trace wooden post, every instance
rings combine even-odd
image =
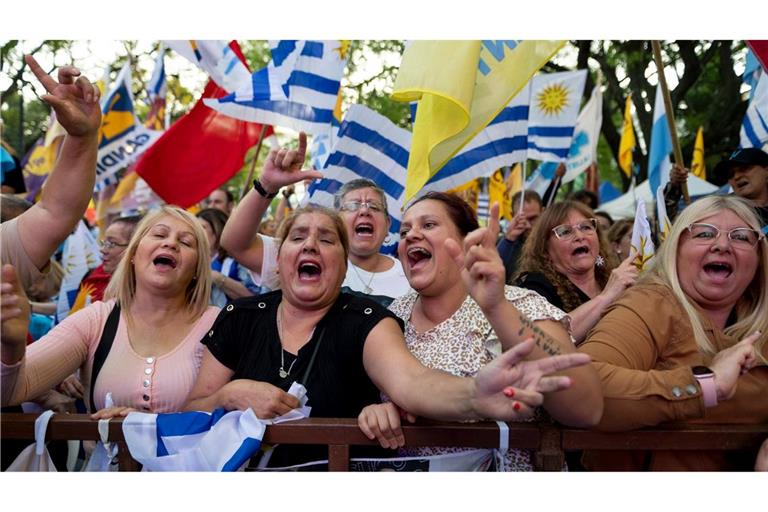
[[[238,200],[238,204],[240,202],[248,191],[253,179],[254,172],[262,145],[267,126],[266,124],[262,124],[261,130],[256,147],[256,150],[249,173]]]
[[[673,111],[669,92],[664,73],[664,69],[662,61],[660,43],[656,39],[651,42],[660,85],[662,90],[662,94],[665,107],[667,120],[671,136],[674,156],[676,164],[684,167],[684,162],[677,134]],[[683,183],[682,186],[683,197],[686,205],[690,205],[690,199],[688,191],[687,183]]]

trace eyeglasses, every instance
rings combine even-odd
[[[715,226],[704,223],[693,223],[686,228],[690,233],[692,241],[703,244],[710,244],[720,236],[721,232],[725,232],[732,243],[737,247],[755,247],[760,240],[765,237],[757,231],[749,228],[736,228],[729,231],[721,230]]]
[[[372,201],[363,201],[355,200],[353,201],[348,201],[341,204],[340,210],[344,211],[355,212],[364,207],[368,208],[370,211],[379,213],[384,211],[384,206],[380,203]]]
[[[596,218],[590,218],[573,225],[565,224],[559,225],[553,228],[552,231],[557,238],[561,240],[569,240],[575,236],[577,231],[584,235],[587,235],[596,232],[597,220]]]
[[[116,247],[127,247],[129,243],[123,244],[117,243],[111,240],[107,239],[105,240],[101,240],[98,242],[101,247],[107,250],[110,250]]]

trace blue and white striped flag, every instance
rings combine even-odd
[[[250,408],[245,411],[226,411],[220,407],[212,412],[190,412],[159,414],[132,412],[123,421],[124,437],[132,457],[143,465],[143,469],[149,471],[238,471],[259,448],[266,428]]]
[[[249,82],[250,74],[248,69],[230,47],[228,41],[218,40],[166,40],[165,44],[207,73],[216,84],[228,92],[236,90]]]
[[[570,72],[540,74],[534,77],[531,82],[528,130],[528,158],[537,160],[559,162],[567,158],[583,95],[586,78],[586,69]]]
[[[339,41],[284,41],[271,41],[272,60],[267,67],[253,73],[250,82],[233,93],[221,98],[204,100],[206,105],[226,115],[242,120],[285,127],[314,134],[326,133],[334,118],[334,111],[339,111],[338,98],[340,82],[346,62],[348,43]]]
[[[663,186],[669,181],[669,175],[672,165],[669,156],[672,150],[672,140],[667,119],[661,86],[657,84],[652,126],[650,150],[648,160],[648,177],[650,190],[654,191]]]
[[[411,133],[393,123],[387,118],[362,105],[352,105],[346,114],[339,131],[338,140],[323,169],[324,178],[312,183],[309,188],[309,202],[326,206],[333,207],[333,196],[343,184],[353,179],[366,178],[373,181],[384,190],[391,223],[390,231],[381,250],[386,253],[391,253],[399,240],[402,201],[405,185],[408,158],[411,144]]]
[[[460,186],[479,177],[489,176],[499,168],[512,165],[517,162],[525,161],[527,152],[527,139],[530,84],[526,84],[523,88],[495,118],[456,155],[432,177],[418,193],[417,197],[429,191],[446,191]]]
[[[753,91],[749,105],[742,123],[740,134],[740,144],[742,148],[756,147],[761,149],[768,145],[768,73],[763,72],[760,77]]]

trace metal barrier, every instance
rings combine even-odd
[[[761,444],[768,436],[768,424],[748,425],[666,425],[647,429],[610,433],[556,426],[548,423],[509,423],[509,447],[536,451],[534,462],[536,471],[558,471],[562,469],[566,450],[755,450],[755,455]],[[264,443],[328,445],[329,449],[329,471],[347,471],[349,466],[349,446],[379,444],[370,440],[359,430],[356,419],[309,418],[268,426],[263,439]],[[495,448],[499,446],[499,428],[495,422],[462,423],[450,423],[419,420],[415,425],[402,425],[407,446],[451,446],[481,448]],[[89,415],[56,414],[50,420],[47,431],[47,440],[99,440],[98,421],[90,419]],[[0,437],[10,439],[34,439],[34,424],[37,414],[5,413],[0,416]],[[115,418],[109,424],[109,439],[117,444],[120,471],[135,471],[139,466],[131,457],[123,437],[122,418]]]

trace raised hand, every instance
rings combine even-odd
[[[622,261],[620,265],[613,270],[601,294],[609,299],[611,303],[620,297],[623,292],[629,287],[635,284],[639,276],[639,271],[637,267],[634,263],[635,255],[631,255]]]
[[[522,236],[525,232],[531,228],[531,224],[525,213],[520,212],[513,217],[505,232],[505,238],[511,242],[515,241]]]
[[[412,415],[403,411],[391,402],[387,402],[379,404],[373,404],[365,407],[358,416],[358,423],[359,427],[370,440],[377,439],[383,448],[391,448],[393,449],[404,446],[405,442],[404,435],[401,428],[401,418],[404,417],[412,424],[416,418]]]
[[[499,232],[498,203],[493,203],[490,212],[490,219],[487,227],[477,229],[466,235],[462,249],[454,239],[446,239],[445,246],[448,252],[462,271],[462,278],[471,296],[486,314],[490,309],[504,302],[505,271],[503,263],[496,248],[496,241]]]
[[[80,71],[72,66],[64,66],[58,70],[58,82],[48,75],[31,55],[26,55],[25,60],[33,73],[49,94],[42,95],[42,99],[52,107],[56,113],[57,120],[69,135],[81,137],[96,136],[99,132],[101,121],[101,108],[99,104],[100,92],[86,77],[80,75]]]
[[[575,353],[560,355],[529,361],[523,359],[533,350],[534,341],[530,338],[508,350],[481,369],[475,378],[475,395],[473,399],[473,409],[483,417],[506,421],[514,421],[530,417],[533,413],[534,408],[542,404],[545,393],[551,393],[568,388],[571,383],[569,377],[549,375],[571,368],[588,364],[591,360],[587,354]]]
[[[718,402],[727,400],[733,397],[736,391],[738,379],[741,374],[750,370],[757,363],[757,355],[754,346],[755,342],[760,339],[761,334],[757,332],[748,336],[736,344],[716,354],[709,366],[713,370],[717,395]]]
[[[263,382],[244,379],[237,379],[226,384],[222,390],[226,392],[225,409],[230,410],[246,410],[251,407],[259,419],[269,419],[286,414],[293,409],[299,407],[299,400],[294,396],[273,385]]]
[[[679,186],[687,182],[688,176],[688,171],[689,170],[678,164],[674,164],[670,170],[670,182],[675,186]]]
[[[260,179],[262,185],[268,193],[275,193],[284,186],[291,185],[305,179],[322,178],[322,173],[313,169],[302,170],[306,155],[307,149],[307,138],[306,133],[300,131],[299,138],[299,145],[297,149],[291,150],[286,148],[274,149],[270,152],[264,165]]]

